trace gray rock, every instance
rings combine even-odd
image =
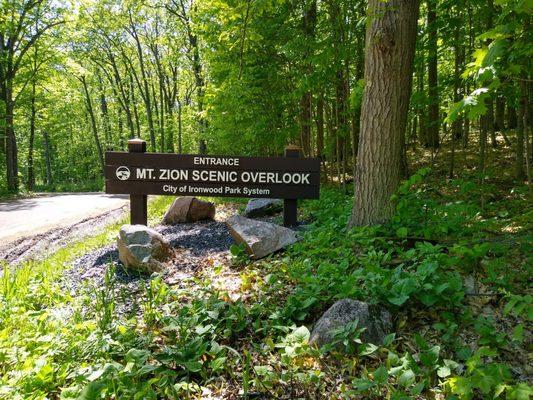
[[[120,230],[117,240],[117,245],[119,253],[119,258],[126,268],[133,269],[138,271],[151,273],[162,270],[164,266],[164,262],[170,258],[173,254],[173,250],[169,243],[161,234],[154,230],[143,225],[123,225]]]
[[[254,220],[237,215],[227,219],[226,223],[233,238],[238,244],[245,243],[247,252],[255,259],[259,259],[298,241],[299,239],[296,233],[290,229],[266,222]]]
[[[279,199],[253,198],[248,201],[244,214],[247,217],[253,218],[256,217],[260,217],[273,214],[278,212],[283,209],[283,201]]]
[[[177,223],[190,222],[194,222],[207,219],[214,219],[216,210],[213,203],[201,200],[195,197],[187,196],[183,197],[180,197],[175,200],[164,215],[162,223],[165,225],[172,225]]]
[[[362,342],[378,345],[382,344],[384,337],[392,331],[392,323],[391,316],[389,312],[377,306],[350,299],[343,299],[334,304],[322,315],[313,328],[310,339],[310,343],[314,343],[320,347],[333,341],[333,331],[343,327],[350,322],[358,319],[358,328],[367,328],[362,333],[360,337]]]
[[[465,292],[466,295],[475,295],[479,294],[479,286],[478,282],[474,276],[472,275],[468,275],[463,278],[463,285]]]

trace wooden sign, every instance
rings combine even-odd
[[[105,179],[106,193],[115,194],[131,194],[132,223],[146,223],[146,195],[151,194],[164,195],[263,198],[280,198],[285,200],[285,225],[296,225],[296,199],[313,199],[319,197],[320,174],[320,160],[312,158],[299,158],[299,148],[292,147],[286,148],[286,157],[253,157],[186,155],[162,153],[146,153],[146,142],[138,139],[128,141],[129,152],[105,152]]]

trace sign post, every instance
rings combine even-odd
[[[136,224],[147,225],[147,195],[141,194],[130,194],[130,218],[131,224]],[[146,153],[146,141],[139,139],[130,139],[128,142],[128,151],[131,153]]]
[[[285,227],[293,227],[297,225],[297,199],[284,199],[284,206],[283,210],[284,224]],[[300,148],[294,145],[290,145],[285,148],[285,157],[292,158],[296,158],[300,157]]]
[[[297,199],[319,199],[320,173],[320,158],[300,158],[300,148],[291,145],[285,149],[285,157],[254,157],[191,155],[146,152],[146,142],[140,139],[128,140],[128,152],[105,152],[105,178],[106,194],[130,194],[131,224],[147,224],[147,195],[235,197],[284,199],[284,225],[292,227],[297,225]]]

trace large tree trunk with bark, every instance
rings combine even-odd
[[[354,205],[350,225],[370,225],[384,222],[392,216],[394,208],[391,197],[397,188],[400,181],[401,143],[402,135],[406,128],[407,116],[410,98],[419,6],[418,0],[369,0],[366,37],[365,80],[365,90],[362,103],[360,135],[356,169]]]

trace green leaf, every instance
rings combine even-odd
[[[439,356],[440,350],[440,346],[434,346],[427,351],[420,354],[420,360],[422,364],[429,367],[433,366],[437,363]]]
[[[520,383],[514,387],[510,390],[509,391],[507,395],[507,399],[516,400],[529,400],[533,395],[533,388],[528,385],[525,383]]]
[[[186,369],[191,372],[197,372],[201,370],[202,368],[202,363],[201,363],[197,361],[183,361],[179,363]]]
[[[359,353],[361,356],[365,356],[374,353],[378,348],[379,347],[371,343],[364,343],[360,346]]]
[[[399,306],[405,303],[409,298],[409,296],[408,295],[404,295],[400,294],[396,296],[388,299],[389,302],[395,305]]]
[[[377,384],[382,385],[386,383],[388,378],[388,372],[386,367],[382,366],[381,366],[375,370],[373,374],[374,380]]]
[[[410,369],[408,369],[402,373],[398,379],[398,384],[402,386],[407,387],[411,385],[415,382],[416,377],[414,372]]]
[[[134,348],[132,348],[127,352],[125,356],[125,360],[128,362],[132,362],[135,364],[139,365],[144,364],[150,355],[150,352],[146,350],[142,350]]]
[[[82,392],[78,398],[78,400],[97,400],[101,398],[100,393],[101,395],[102,389],[106,388],[106,383],[95,381],[97,382],[91,382],[86,386],[85,387]]]
[[[391,334],[386,335],[383,340],[383,347],[387,347],[390,346],[395,339],[395,333],[391,333]]]
[[[451,375],[451,371],[449,367],[447,366],[442,366],[437,369],[437,375],[441,378],[445,378]]]
[[[524,325],[522,324],[518,324],[514,329],[511,336],[514,341],[522,342],[524,337],[524,333],[523,335],[524,329]]]
[[[309,329],[304,326],[302,326],[297,328],[297,329],[287,336],[287,341],[291,343],[301,343],[309,340],[310,336],[310,334]]]
[[[210,368],[214,371],[218,371],[223,369],[227,359],[227,357],[218,357],[210,362]]]
[[[396,230],[396,235],[401,238],[402,238],[406,237],[408,233],[408,229],[405,227],[401,227]]]
[[[357,391],[362,392],[366,391],[372,388],[376,385],[375,383],[368,379],[356,379],[352,382]]]
[[[415,395],[419,395],[424,389],[426,385],[426,382],[423,380],[417,384],[412,388],[411,393]]]

